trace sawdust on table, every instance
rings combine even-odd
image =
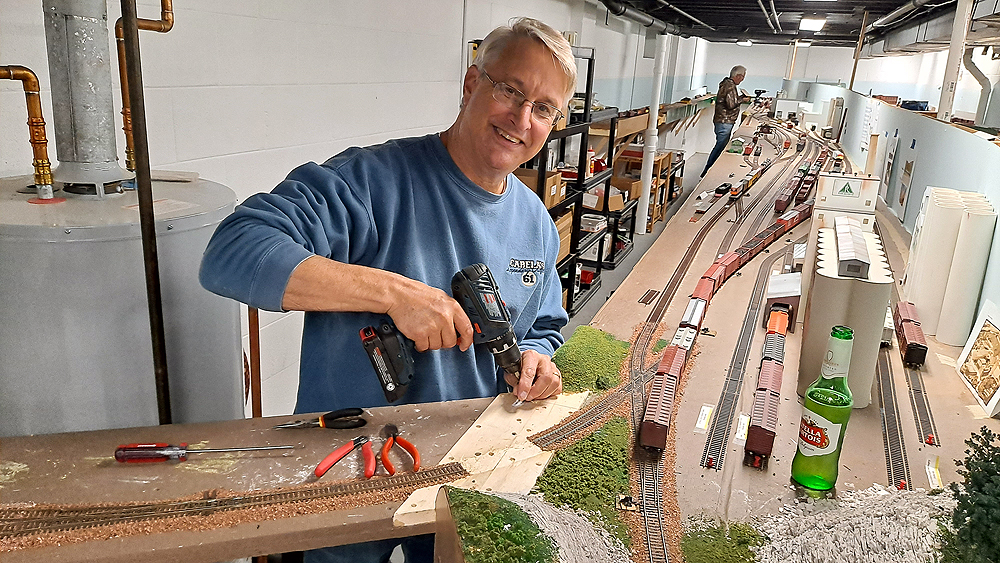
[[[12,483],[17,480],[19,474],[29,472],[29,466],[23,463],[11,461],[5,461],[0,463],[0,488],[3,488],[4,484]]]

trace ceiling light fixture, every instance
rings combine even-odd
[[[803,17],[800,21],[799,28],[801,30],[817,32],[822,30],[827,20],[825,17]]]
[[[747,47],[752,46],[752,41],[749,39],[742,39],[737,41],[736,40],[736,44],[740,46],[744,46]]]

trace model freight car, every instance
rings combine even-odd
[[[916,308],[911,302],[901,301],[897,305],[894,311],[893,318],[900,351],[904,365],[919,367],[925,362],[927,351],[927,344],[916,312]]]

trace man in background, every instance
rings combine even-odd
[[[739,115],[741,104],[749,101],[751,97],[739,93],[737,86],[744,80],[746,73],[745,67],[738,65],[732,68],[729,77],[723,79],[720,83],[715,102],[714,123],[714,130],[716,137],[716,143],[707,160],[706,165],[700,176],[704,177],[707,171],[715,162],[728,145],[735,123]]]

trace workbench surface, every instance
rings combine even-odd
[[[491,397],[441,403],[384,407],[365,410],[367,426],[354,429],[272,429],[276,424],[309,417],[305,415],[5,438],[0,441],[0,501],[5,508],[16,503],[43,504],[82,504],[144,502],[174,499],[219,490],[245,492],[291,487],[307,483],[316,465],[332,450],[360,434],[372,438],[376,454],[384,441],[378,433],[386,423],[393,423],[420,451],[423,467],[435,466],[490,404]],[[393,515],[402,500],[353,509],[244,523],[220,529],[143,534],[51,547],[33,548],[0,553],[5,563],[19,561],[136,561],[213,561],[434,532],[433,525],[393,526]],[[285,450],[192,454],[186,462],[122,464],[113,460],[114,449],[123,443],[188,443],[192,449],[295,445],[295,449]],[[360,448],[336,464],[318,483],[363,478]],[[397,447],[392,455],[398,471],[409,472],[412,461]],[[377,475],[385,475],[385,470],[379,462]]]

